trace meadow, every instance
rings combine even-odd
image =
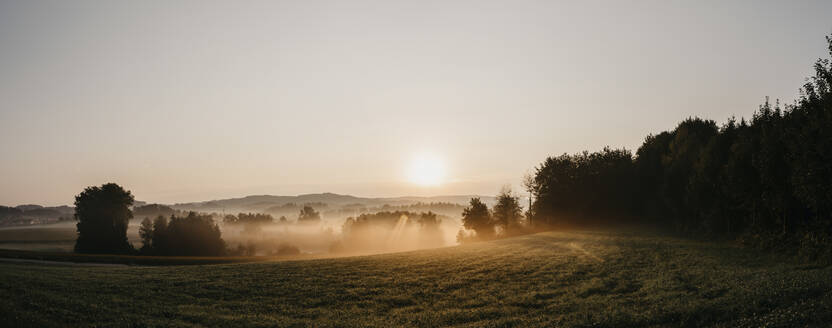
[[[296,260],[212,265],[93,267],[0,262],[0,326],[294,326],[352,326],[375,327],[406,326],[571,326],[575,327],[668,326],[702,327],[823,326],[832,321],[832,267],[795,263],[731,245],[699,242],[634,232],[550,232],[452,247],[399,253],[331,259]]]
[[[35,225],[4,227],[0,228],[0,249],[11,250],[22,250],[44,252],[72,252],[78,236],[74,221],[70,223],[62,223],[42,225]],[[135,244],[140,245],[140,241],[138,233],[138,222],[132,222],[128,228],[127,233],[128,240]]]

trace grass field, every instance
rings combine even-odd
[[[56,224],[33,227],[29,226],[17,227],[8,227],[0,228],[0,249],[11,249],[30,250],[60,252],[71,252],[74,246],[77,233],[74,226],[65,224],[59,225]]]
[[[65,222],[54,224],[4,227],[0,227],[0,249],[10,249],[49,252],[62,252],[67,253],[73,251],[77,234],[75,222]],[[127,232],[128,240],[135,245],[141,245],[138,234],[138,222],[131,222]]]
[[[585,232],[552,232],[482,243],[414,252],[332,259],[184,266],[136,267],[86,267],[0,262],[0,326],[322,326],[572,326],[576,327],[683,326],[759,327],[764,326],[828,326],[832,320],[832,267],[798,264],[724,244],[705,243],[633,233]]]
[[[193,265],[221,264],[275,261],[291,259],[305,259],[320,258],[320,255],[268,256],[232,256],[210,257],[176,256],[143,256],[121,255],[91,254],[83,254],[63,252],[50,252],[19,250],[10,250],[0,249],[0,262],[4,259],[11,260],[25,260],[20,262],[47,261],[54,265],[64,264],[114,264],[148,266]]]

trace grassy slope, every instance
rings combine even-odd
[[[832,320],[832,268],[784,263],[773,258],[726,245],[717,245],[659,237],[605,233],[557,233],[553,232],[457,247],[404,253],[335,259],[194,266],[144,267],[70,267],[0,262],[0,322],[1,326],[74,326],[83,325],[114,326],[138,323],[145,325],[277,326],[443,326],[699,326],[826,325]]]

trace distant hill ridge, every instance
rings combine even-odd
[[[493,196],[461,195],[433,196],[410,196],[369,198],[331,193],[325,193],[305,194],[294,196],[258,195],[252,195],[239,198],[222,199],[198,202],[182,203],[177,203],[169,206],[181,210],[201,210],[205,211],[216,210],[245,210],[256,211],[275,206],[280,206],[292,203],[300,205],[311,203],[321,203],[331,206],[338,206],[360,204],[367,206],[379,206],[387,204],[393,206],[420,203],[450,203],[463,205],[467,204],[472,197],[479,197],[485,202],[491,204],[496,200]]]
[[[322,193],[303,194],[295,196],[267,195],[251,195],[243,197],[194,202],[169,204],[163,204],[179,210],[220,210],[224,209],[233,210],[260,210],[274,206],[279,206],[291,203],[299,205],[314,203],[321,203],[331,206],[355,205],[359,204],[367,206],[379,206],[387,204],[393,206],[421,203],[448,203],[466,205],[472,197],[478,197],[486,203],[493,204],[496,198],[492,196],[466,195],[420,196],[378,197],[360,197],[326,192]],[[49,207],[33,204],[26,204],[17,206],[0,206],[5,210],[0,211],[0,215],[5,214],[21,214],[26,211],[32,211],[32,214],[39,212],[54,211],[61,214],[71,216],[74,212],[74,207],[65,205]],[[149,204],[144,201],[136,201],[134,206]]]

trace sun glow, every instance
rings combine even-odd
[[[439,186],[443,181],[445,173],[444,162],[439,158],[430,154],[419,154],[413,158],[407,170],[407,176],[409,181],[415,184],[425,186]]]

